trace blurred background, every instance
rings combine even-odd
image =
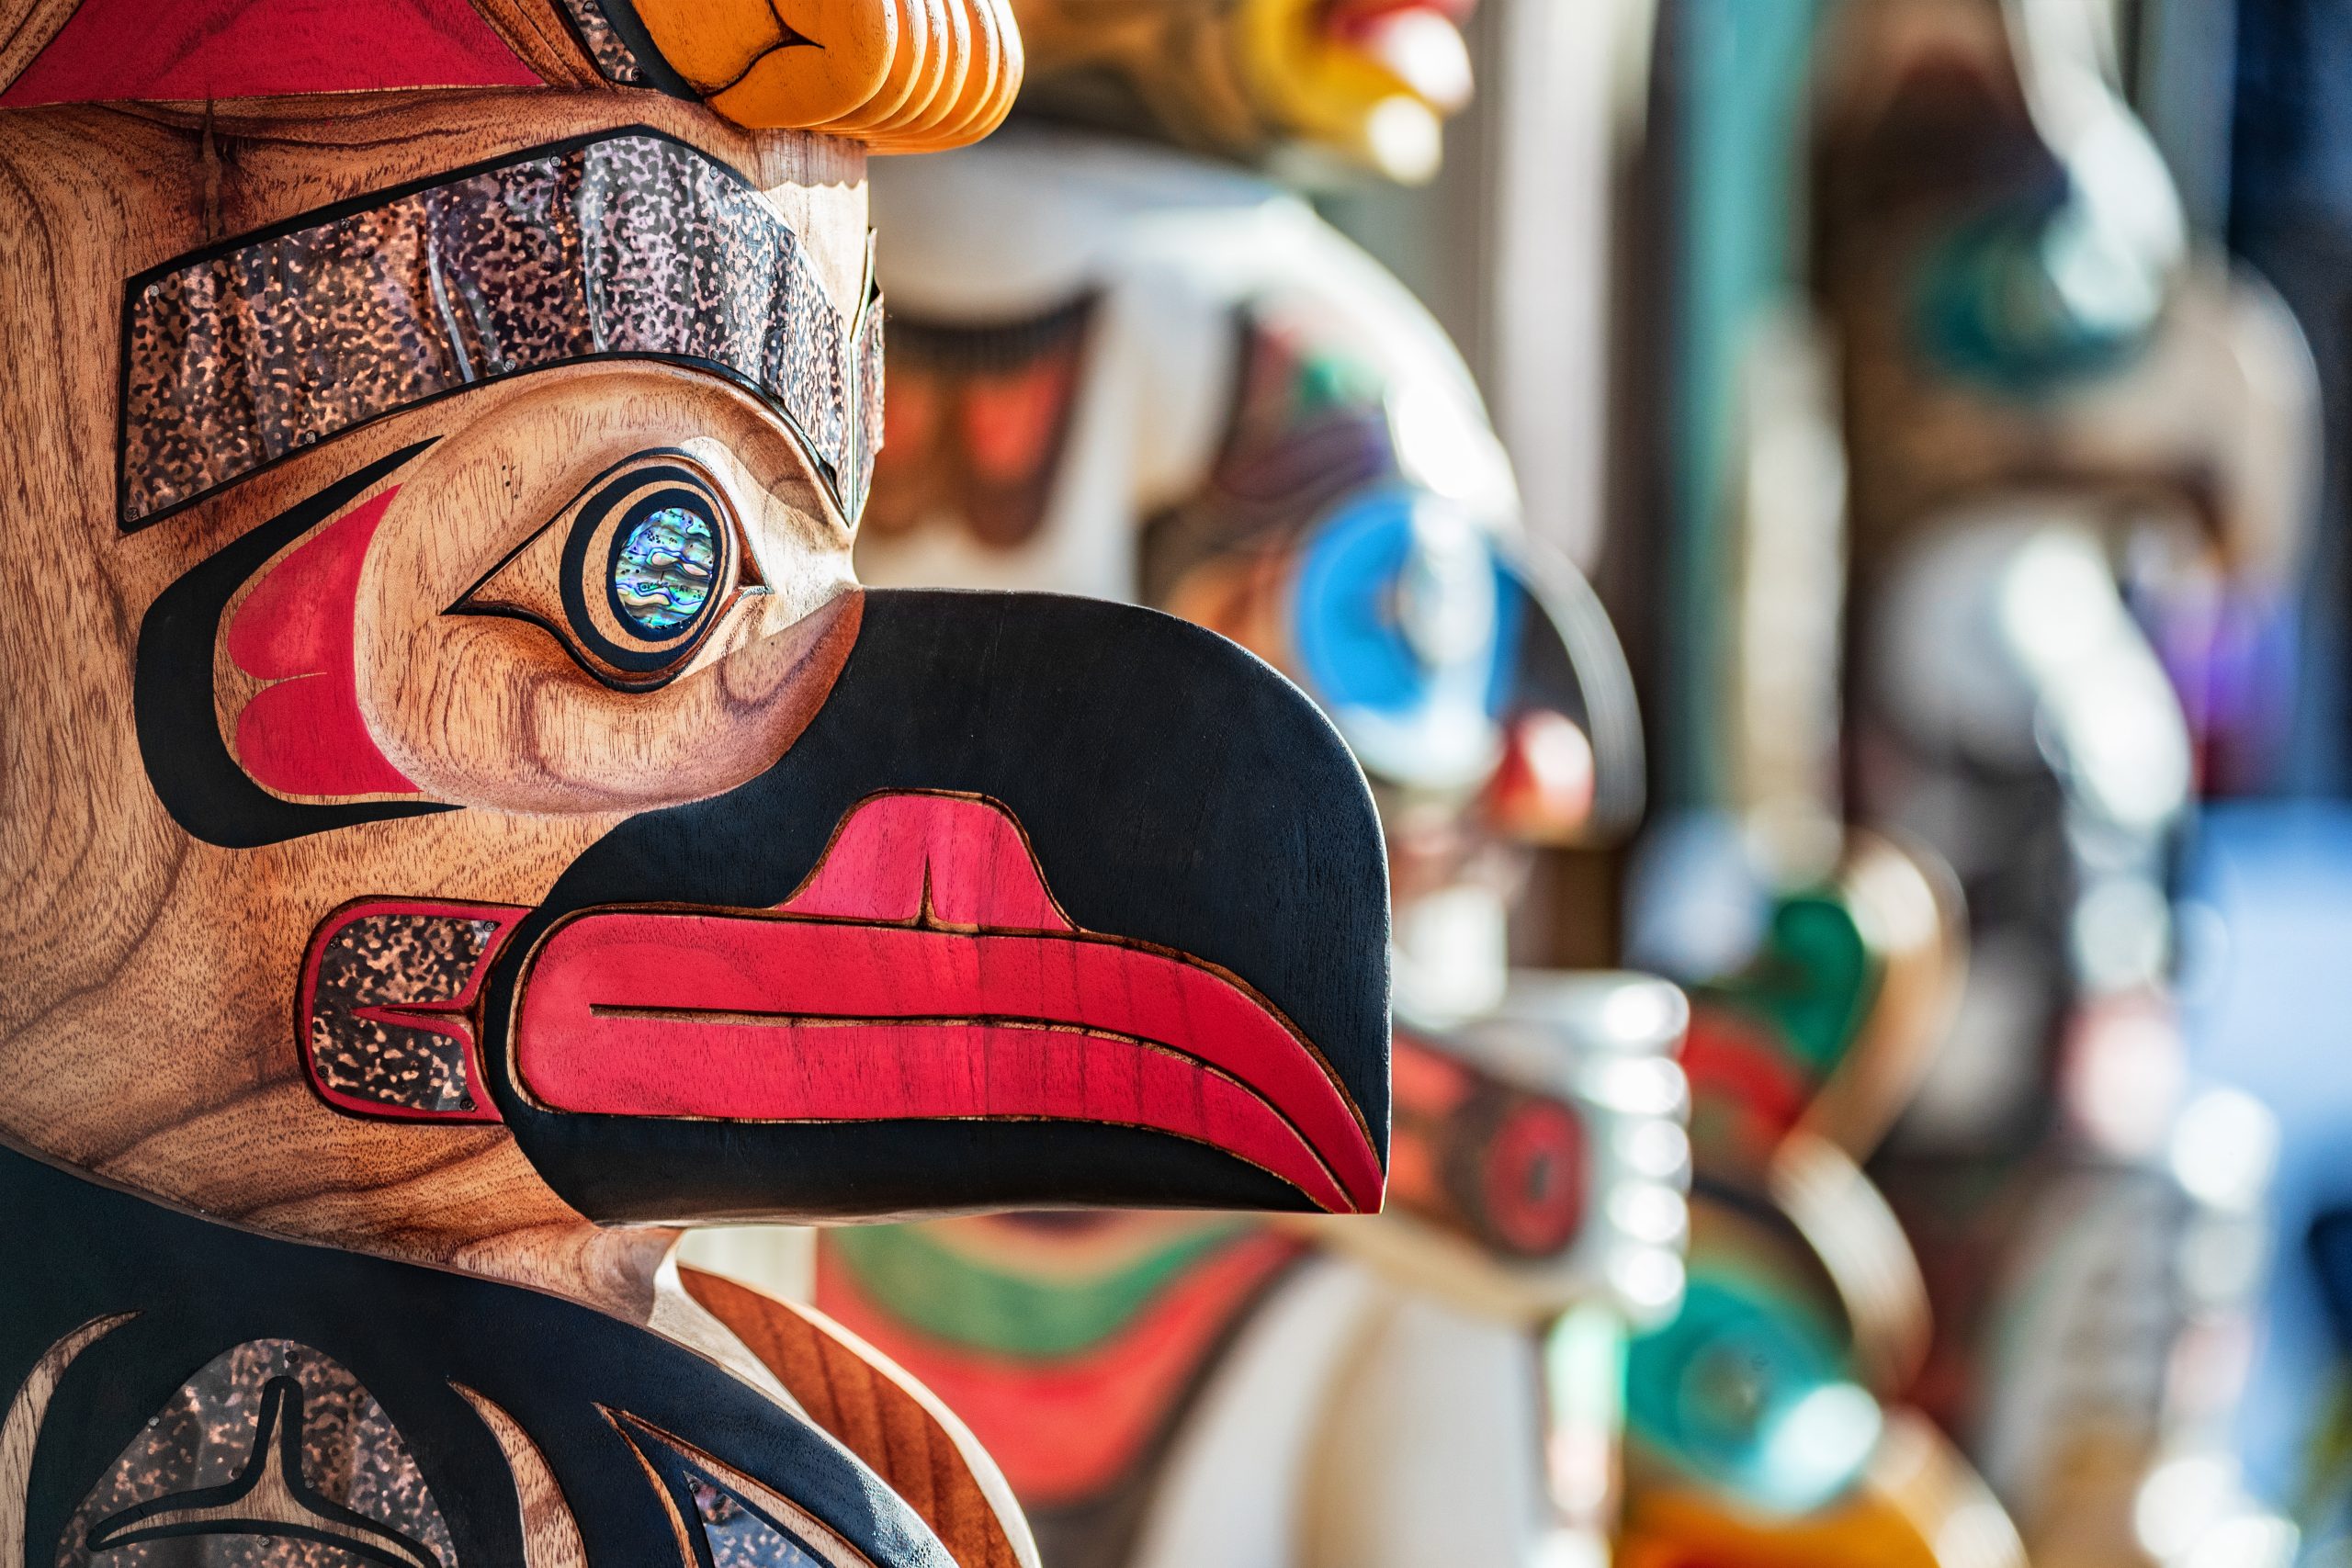
[[[938,1392],[1001,1461],[1051,1567],[2285,1568],[2352,1559],[2352,0],[1016,0],[1031,67],[1013,123],[967,153],[880,163],[872,179],[890,321],[888,436],[858,550],[865,580],[1050,588],[1152,602],[1244,641],[1316,697],[1364,763],[1388,840],[1396,914],[1396,1127],[1388,1213],[1324,1225],[1191,1216],[1012,1216],[804,1236],[698,1235],[695,1258],[808,1295]]]
[[[1900,1393],[1959,1441],[2017,1520],[2036,1562],[2351,1563],[2352,1415],[2341,1373],[2352,1314],[2352,815],[2351,645],[2352,4],[2302,0],[1487,0],[1468,26],[1481,85],[1430,184],[1321,192],[1317,208],[1408,281],[1461,344],[1517,466],[1529,525],[1590,575],[1629,652],[1648,737],[1649,818],[1627,845],[1545,852],[1513,940],[1530,963],[1639,965],[1689,982],[1736,970],[1762,942],[1773,892],[1821,874],[1836,821],[1867,822],[1934,848],[1966,891],[1973,960],[1951,1034],[1870,1169],[1903,1218],[1936,1306],[1935,1347]]]

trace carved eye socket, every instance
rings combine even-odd
[[[626,471],[592,491],[575,513],[566,538],[560,575],[566,619],[572,633],[601,663],[628,675],[645,676],[669,669],[700,639],[731,587],[740,549],[736,528],[712,484],[684,466],[663,463]]]
[[[641,690],[673,678],[742,593],[766,592],[744,546],[741,530],[716,481],[681,454],[647,454],[601,476],[573,506],[518,548],[452,608],[457,613],[510,615],[535,621],[552,631],[583,667],[609,684]]]

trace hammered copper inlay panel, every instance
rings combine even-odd
[[[366,1560],[419,1568],[458,1568],[451,1534],[406,1442],[380,1405],[345,1368],[317,1350],[287,1339],[260,1339],[225,1350],[180,1387],[85,1496],[62,1535],[56,1568],[345,1568]]]
[[[464,997],[503,927],[498,919],[404,912],[361,915],[345,922],[321,949],[307,1034],[311,1065],[322,1087],[356,1100],[419,1112],[447,1113],[478,1110],[462,1039],[456,1034],[366,1016],[362,1010],[451,1004]],[[453,1016],[450,1029],[465,1027]]]
[[[564,9],[600,73],[608,81],[622,85],[646,85],[647,76],[632,51],[611,24],[598,0],[564,0]]]
[[[787,417],[851,515],[880,434],[861,363],[878,359],[878,302],[850,322],[828,300],[799,240],[771,202],[728,166],[688,146],[641,130],[523,157],[431,186],[384,196],[300,228],[232,247],[132,280],[127,312],[119,514],[133,528],[290,453],[417,403],[482,382],[587,358],[640,356],[693,364],[735,378]]]
[[[855,427],[862,438],[851,453],[856,469],[844,488],[844,503],[853,518],[863,513],[869,495],[885,424],[884,414],[885,364],[883,321],[884,311],[878,298],[871,299],[859,324],[854,361],[857,368]]]

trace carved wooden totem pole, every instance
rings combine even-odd
[[[1965,958],[1962,914],[1927,861],[1871,834],[1852,832],[1834,875],[1777,902],[1760,953],[1739,975],[1695,990],[1684,1062],[1690,1082],[1694,1180],[1688,1292],[1675,1320],[1634,1343],[1628,1363],[1628,1513],[1618,1562],[1634,1568],[2023,1568],[2026,1561],[2006,1516],[1954,1447],[1903,1399],[1927,1351],[1930,1325],[1918,1263],[1885,1201],[1860,1168],[1902,1111],[1946,1037]]]
[[[351,5],[43,3],[0,6],[2,484],[40,551],[51,618],[0,633],[0,1562],[10,1568],[363,1561],[401,1568],[1010,1564],[1035,1555],[998,1472],[942,1406],[806,1314],[663,1266],[678,1221],[854,1218],[1049,1203],[1365,1211],[1380,1204],[1388,1134],[1387,899],[1377,820],[1357,766],[1306,699],[1230,643],[1142,610],[1041,596],[867,592],[849,564],[883,421],[881,313],[866,237],[863,149],[940,146],[987,129],[1019,79],[1013,28],[991,0],[689,6],[661,0],[368,0]]]
[[[894,317],[891,434],[859,559],[875,581],[1051,588],[1144,601],[1227,632],[1300,682],[1332,718],[1371,775],[1388,841],[1398,931],[1396,1156],[1390,1215],[1340,1235],[1227,1220],[1020,1217],[835,1233],[823,1240],[818,1303],[940,1390],[982,1433],[1037,1524],[1047,1566],[1513,1563],[1600,1550],[1614,1452],[1614,1344],[1623,1318],[1671,1304],[1682,1228],[1679,995],[1644,976],[1512,976],[1503,937],[1526,845],[1613,834],[1639,809],[1640,741],[1611,632],[1582,582],[1524,540],[1511,472],[1460,356],[1406,289],[1288,192],[1250,170],[1093,131],[1019,122],[973,154],[894,165],[876,182]],[[1250,4],[1017,6],[1032,34],[1034,107],[1256,159],[1306,145],[1366,159],[1377,149],[1326,126],[1438,112],[1461,41],[1437,8]],[[1283,107],[1316,96],[1323,119]]]
[[[1897,1208],[1928,1236],[1939,1337],[1925,1391],[2016,1512],[2038,1568],[2147,1560],[2134,1509],[2153,1467],[2224,1443],[2236,1383],[2183,1372],[2204,1346],[2242,1332],[2243,1286],[2195,1267],[2240,1220],[2200,1204],[2163,1157],[2196,1086],[2167,1095],[2185,1072],[2171,993],[2173,860],[2207,767],[2228,761],[2230,713],[2185,710],[2180,693],[2209,689],[2174,606],[2227,604],[2286,570],[2304,511],[2316,391],[2301,337],[2274,295],[2193,250],[2163,160],[2111,83],[2112,25],[2068,4],[1882,0],[1849,8],[1830,39],[1816,143],[1816,288],[1838,345],[1833,386],[1851,475],[1850,807],[1855,817],[1917,835],[1951,861],[1966,891],[1975,958],[1951,1074],[1930,1077],[1916,1124],[1884,1173]],[[2220,1494],[2184,1535],[2227,1523],[2238,1501]]]

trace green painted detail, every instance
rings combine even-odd
[[[1295,408],[1304,412],[1320,412],[1337,409],[1377,407],[1385,400],[1385,387],[1381,377],[1369,365],[1349,356],[1326,351],[1309,353],[1298,362],[1291,393]]]
[[[1784,897],[1775,908],[1764,950],[1739,976],[1701,991],[1702,996],[1764,1021],[1803,1066],[1808,1085],[1817,1085],[1838,1067],[1857,1042],[1877,992],[1878,976],[1867,942],[1849,908],[1833,892],[1822,891]]]
[[[1627,1359],[1627,1427],[1654,1455],[1750,1506],[1776,1514],[1802,1513],[1822,1506],[1852,1485],[1875,1446],[1882,1427],[1879,1406],[1853,1377],[1849,1352],[1812,1307],[1769,1279],[1736,1269],[1717,1274],[1703,1257],[1695,1259],[1683,1306],[1675,1320],[1633,1341]]]
[[[1842,901],[1828,894],[1810,894],[1785,899],[1775,911],[1767,958],[1780,983],[1766,988],[1761,998],[1767,1010],[1818,1079],[1828,1075],[1843,1060],[1857,1041],[1877,987],[1871,954],[1854,917]]]
[[[1724,806],[1735,794],[1726,750],[1734,642],[1725,628],[1736,542],[1732,536],[1737,490],[1733,468],[1740,370],[1760,321],[1801,299],[1798,220],[1815,37],[1827,0],[1685,0],[1669,10],[1673,28],[1663,67],[1673,74],[1677,180],[1669,220],[1675,226],[1668,536],[1663,547],[1668,595],[1660,624],[1674,630],[1663,650],[1658,711],[1671,716],[1656,737],[1661,805],[1693,808]]]
[[[916,1226],[843,1227],[826,1237],[831,1257],[854,1277],[862,1294],[910,1327],[940,1342],[1017,1358],[1048,1359],[1082,1354],[1116,1335],[1182,1274],[1244,1237],[1252,1227],[1250,1221],[1238,1220],[1215,1224],[1178,1238],[1105,1276],[1083,1281],[1025,1275],[988,1263],[942,1245]]]

